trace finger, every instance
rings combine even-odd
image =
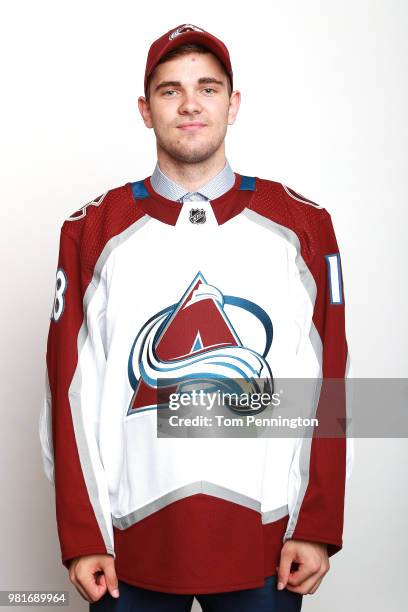
[[[314,589],[313,593],[318,587],[323,578],[320,574],[319,575],[313,576],[298,586],[287,585],[286,589],[294,593],[305,594],[309,594]]]
[[[100,569],[99,564],[96,569],[89,565],[85,570],[85,568],[78,572],[76,576],[77,582],[81,588],[85,591],[86,595],[91,603],[97,601],[106,591],[106,586],[97,583],[95,574],[93,573]]]
[[[106,559],[103,563],[103,567],[102,567],[104,574],[107,588],[112,596],[113,597],[119,597],[118,579],[117,579],[113,557],[109,559]]]
[[[294,552],[291,552],[288,547],[284,547],[281,552],[280,561],[278,572],[277,581],[278,582],[277,586],[278,590],[285,588],[289,577],[290,572],[291,564],[295,556]]]
[[[318,576],[321,569],[320,563],[306,562],[308,563],[302,563],[299,565],[299,569],[295,572],[290,573],[288,580],[288,584],[295,587],[301,585],[310,578]]]
[[[77,581],[76,579],[71,580],[71,581],[74,585],[76,589],[79,593],[87,602],[92,603],[85,591],[82,587]]]
[[[75,587],[78,592],[84,599],[90,603],[87,594],[79,583],[77,579],[76,572],[76,564],[77,566],[76,560],[73,560],[70,565],[69,570],[69,577],[70,581]]]

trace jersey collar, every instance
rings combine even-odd
[[[140,181],[126,184],[127,191],[133,202],[138,204],[146,214],[158,220],[171,225],[175,225],[182,208],[185,204],[169,199],[161,195],[154,190],[151,184],[150,176]],[[247,177],[234,172],[235,178],[234,183],[230,189],[220,196],[210,201],[211,206],[218,224],[221,225],[240,213],[248,206],[256,190],[256,177]],[[195,205],[199,208],[200,202],[196,202]]]

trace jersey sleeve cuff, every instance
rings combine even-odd
[[[111,555],[115,560],[116,556],[114,551],[105,547],[97,546],[93,546],[91,547],[86,547],[70,551],[68,551],[61,556],[62,563],[68,570],[72,560],[75,558],[88,555],[105,554]]]
[[[296,535],[292,534],[291,536],[284,538],[284,543],[289,540],[300,540],[308,542],[312,542],[326,544],[327,547],[328,557],[331,557],[342,549],[343,545],[342,541],[337,540],[327,537],[327,538],[321,535],[311,534],[301,534],[297,533]]]

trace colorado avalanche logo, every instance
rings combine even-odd
[[[128,362],[128,375],[133,394],[128,410],[127,416],[146,410],[165,408],[167,404],[157,404],[157,389],[168,386],[180,393],[201,382],[214,383],[219,390],[231,393],[258,393],[262,392],[273,393],[273,376],[266,358],[272,343],[273,327],[269,316],[260,306],[244,298],[223,295],[218,288],[207,283],[199,271],[178,303],[171,305],[152,316],[141,328],[132,345]],[[224,309],[227,304],[244,309],[260,321],[265,331],[265,346],[262,354],[242,344]]]
[[[204,32],[204,30],[194,25],[190,24],[183,24],[185,25],[181,26],[174,31],[169,35],[169,40],[172,40],[177,36],[186,32],[191,31]]]

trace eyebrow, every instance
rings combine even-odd
[[[197,80],[198,84],[216,84],[223,87],[225,86],[224,82],[217,79],[213,77],[203,77]],[[155,91],[158,91],[160,89],[172,86],[173,87],[182,87],[181,81],[163,81],[155,87]]]

